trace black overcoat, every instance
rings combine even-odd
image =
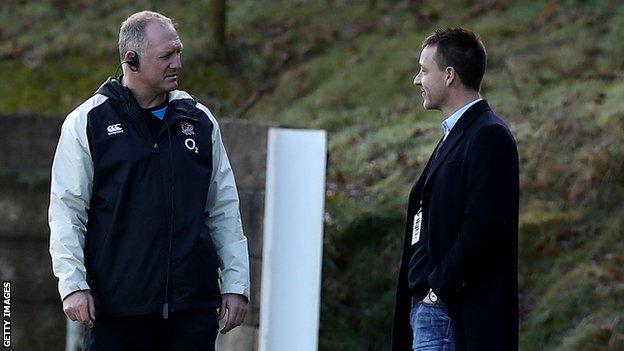
[[[486,101],[482,100],[470,107],[459,120],[446,139],[440,146],[434,161],[432,157],[412,189],[408,207],[403,251],[396,297],[392,337],[392,351],[411,351],[412,332],[409,322],[411,297],[422,299],[426,291],[411,292],[408,288],[408,267],[415,245],[424,245],[432,269],[426,280],[428,285],[448,306],[450,314],[455,322],[458,350],[479,351],[512,351],[518,349],[518,312],[517,261],[519,177],[517,148],[514,138],[506,125],[490,108]],[[412,247],[411,242],[413,219],[420,207],[421,198],[423,212],[421,240]]]

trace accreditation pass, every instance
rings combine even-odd
[[[419,210],[415,216],[414,215],[413,228],[412,234],[411,245],[415,244],[419,241],[420,237],[421,228],[422,214],[422,209],[419,209]]]

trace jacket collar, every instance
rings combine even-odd
[[[121,83],[123,75],[118,78],[110,77],[97,89],[96,94],[101,94],[106,96],[113,100],[117,101],[123,110],[135,119],[140,120],[144,119],[148,115],[142,107],[138,103],[133,93],[125,86]],[[182,119],[189,119],[194,121],[198,121],[198,113],[200,112],[195,106],[195,101],[191,96],[186,93],[178,91],[168,93],[168,98],[169,104],[168,109],[172,109],[174,113],[168,112],[167,115],[173,116],[174,123]]]
[[[195,106],[196,104],[195,100],[191,99],[184,99],[180,100],[177,99],[173,100],[169,100],[169,110],[170,108],[169,116],[173,116],[176,122],[182,119],[189,119],[193,121],[197,122],[199,118],[198,118],[201,111]]]
[[[491,110],[486,100],[481,100],[470,107],[459,120],[455,126],[454,126],[446,139],[440,146],[436,158],[426,176],[425,185],[426,187],[427,182],[433,175],[443,162],[448,154],[463,135],[465,130],[481,115],[486,111]]]

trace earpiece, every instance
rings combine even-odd
[[[133,55],[128,60],[124,60],[120,63],[123,64],[128,64],[129,69],[134,72],[138,71],[140,65],[139,56],[137,52],[133,50],[129,52]]]

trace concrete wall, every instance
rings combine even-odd
[[[12,350],[63,350],[65,343],[65,319],[56,288],[56,279],[52,273],[48,247],[49,230],[47,224],[47,208],[49,201],[49,171],[63,117],[11,116],[0,116],[0,280],[11,280],[12,308]],[[259,318],[260,283],[262,255],[262,238],[266,157],[267,127],[236,120],[221,120],[221,125],[224,142],[234,170],[239,189],[243,226],[248,239],[250,252],[252,295],[245,324],[224,336],[220,335],[217,342],[218,350],[256,350]]]

